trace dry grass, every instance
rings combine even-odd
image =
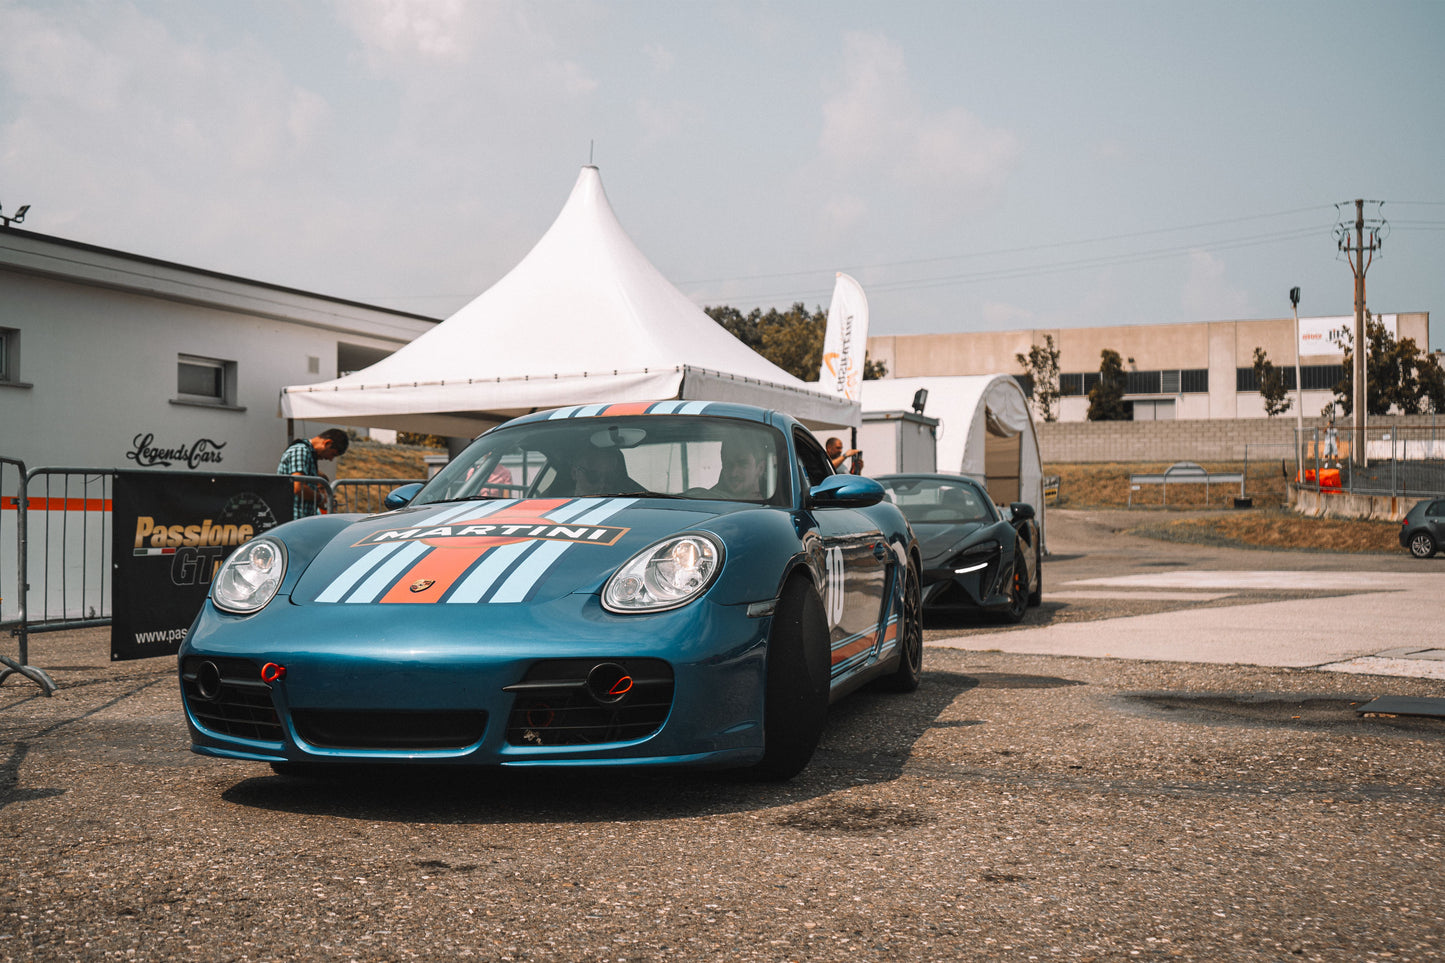
[[[1133,473],[1163,473],[1172,463],[1102,463],[1054,465],[1045,467],[1045,473],[1060,475],[1060,507],[1095,509],[1129,507],[1130,495],[1129,475]],[[1144,485],[1133,493],[1133,508],[1163,508],[1166,494],[1169,508],[1194,509],[1209,507],[1230,507],[1239,493],[1238,484],[1212,484],[1207,488],[1201,484],[1174,484],[1168,486],[1167,492],[1160,485]],[[1282,508],[1287,505],[1286,490],[1287,476],[1279,461],[1253,462],[1248,467],[1245,483],[1245,493],[1258,508]],[[1241,472],[1247,467],[1241,462],[1205,462],[1200,464],[1209,472]]]
[[[1240,490],[1234,485],[1210,485],[1208,505],[1204,485],[1189,484],[1169,485],[1167,508],[1160,485],[1146,485],[1134,493],[1132,510],[1140,516],[1134,534],[1169,540],[1222,546],[1352,553],[1400,553],[1397,522],[1308,517],[1292,513],[1287,506],[1287,476],[1278,461],[1250,463],[1244,488],[1254,507],[1235,511],[1231,507]],[[1129,507],[1130,473],[1162,473],[1170,463],[1100,463],[1048,466],[1044,472],[1061,476],[1059,507],[1074,509],[1122,509]],[[1238,461],[1201,463],[1209,472],[1242,471],[1246,466]],[[1193,515],[1204,508],[1230,509],[1217,514]],[[1169,513],[1189,509],[1191,517],[1170,519]]]
[[[424,456],[432,454],[445,453],[445,449],[399,444],[391,445],[368,441],[352,441],[345,455],[336,461],[336,478],[407,479],[416,480],[425,479],[427,474]]]
[[[1151,520],[1132,530],[1133,534],[1175,541],[1231,547],[1266,548],[1284,550],[1400,554],[1403,550],[1398,542],[1399,525],[1393,522],[1365,520],[1305,517],[1286,510],[1250,510],[1225,514],[1164,521]]]

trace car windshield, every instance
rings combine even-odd
[[[609,418],[561,418],[500,428],[482,436],[446,466],[423,488],[412,504],[476,498],[567,498],[583,496],[650,495],[664,497],[787,505],[790,497],[788,476],[777,467],[789,465],[782,433],[756,422],[702,416],[646,415]]]
[[[898,477],[880,479],[889,497],[900,509],[909,523],[958,524],[995,521],[997,517],[991,501],[977,486],[967,480],[920,477]]]

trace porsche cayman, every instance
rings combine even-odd
[[[814,436],[785,414],[733,403],[671,402],[573,407],[527,415],[483,434],[427,483],[396,489],[380,515],[321,515],[284,524],[238,548],[223,565],[179,653],[180,685],[194,752],[270,763],[282,773],[312,773],[355,763],[520,766],[689,766],[750,768],[762,777],[787,778],[805,766],[819,740],[829,702],[868,683],[905,692],[918,686],[922,657],[920,554],[904,516],[872,479],[835,473]]]

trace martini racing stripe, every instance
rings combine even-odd
[[[537,545],[536,541],[523,541],[506,544],[488,549],[483,556],[481,563],[462,579],[445,601],[449,603],[474,603],[479,601],[507,571],[510,567]],[[554,510],[546,516],[556,521],[565,523],[573,520],[577,514],[589,507],[589,502],[579,501]]]
[[[570,546],[569,542],[553,541],[540,546],[514,571],[489,601],[505,603],[522,601],[549,568]],[[608,499],[595,510],[576,519],[579,524],[597,524],[616,514],[637,501],[630,499]]]
[[[393,556],[381,565],[365,579],[357,589],[344,599],[346,603],[372,602],[383,592],[400,573],[409,567],[422,555],[430,549],[424,543],[413,542],[407,544]]]
[[[402,543],[397,542],[376,547],[364,555],[350,566],[318,595],[316,601],[327,603],[340,601],[349,589],[368,572],[378,565]],[[430,525],[455,518],[477,510],[475,505],[465,504],[448,507],[424,519],[424,523]],[[514,499],[486,507],[482,514],[497,510],[511,504]]]
[[[397,549],[404,543],[392,543],[377,546],[368,552],[350,566],[318,595],[316,601],[323,603],[339,602],[345,594],[366,573]]]
[[[449,603],[476,603],[488,591],[510,566],[529,549],[533,543],[517,542],[489,549],[483,554],[481,564],[477,566],[466,576],[445,601]]]
[[[654,414],[673,414],[694,415],[701,414],[713,403],[705,401],[688,401],[672,400],[654,403],[626,403],[581,405],[559,409],[548,416],[548,420],[588,417],[603,415],[611,417],[629,415]]]

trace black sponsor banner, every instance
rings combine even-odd
[[[292,517],[292,480],[288,477],[207,475],[188,472],[118,471],[113,486],[112,540],[113,554],[111,659],[122,660],[175,654],[205,600],[214,575],[223,560],[239,545]]]

